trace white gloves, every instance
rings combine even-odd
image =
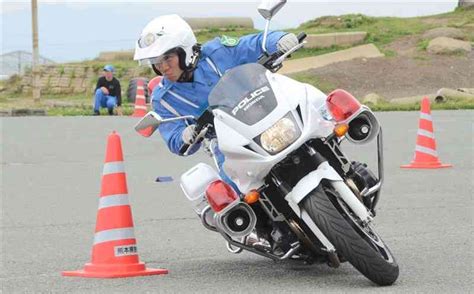
[[[196,126],[193,124],[194,125],[190,125],[183,130],[182,135],[182,139],[185,144],[191,145],[194,141],[197,135],[197,134],[195,130]]]
[[[277,44],[277,48],[278,50],[283,52],[284,53],[288,51],[292,48],[299,44],[298,38],[297,38],[295,34],[291,33],[288,33],[280,38]]]

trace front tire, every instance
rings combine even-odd
[[[336,192],[331,188],[325,187],[321,184],[308,195],[303,201],[301,205],[315,223],[334,246],[338,252],[360,272],[370,280],[381,286],[393,284],[397,280],[399,273],[399,268],[392,254],[383,241],[371,227],[362,227],[342,201],[338,200]]]

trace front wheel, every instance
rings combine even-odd
[[[343,201],[341,201],[334,190],[321,184],[308,195],[303,201],[301,205],[324,234],[335,247],[337,251],[359,271],[370,280],[379,285],[391,285],[397,280],[399,273],[399,268],[392,254],[389,249],[371,226],[363,226],[354,215]]]

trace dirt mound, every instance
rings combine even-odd
[[[422,38],[430,40],[439,37],[447,37],[455,39],[465,40],[466,38],[466,34],[461,30],[456,28],[446,27],[440,27],[442,28],[437,28],[429,30],[422,35]]]
[[[427,48],[428,52],[436,54],[462,54],[466,52],[470,52],[472,49],[470,42],[463,41],[451,38],[443,37],[439,37],[430,41],[430,42]]]
[[[427,54],[411,55],[399,55],[395,57],[370,59],[361,59],[338,63],[308,71],[322,81],[330,83],[336,87],[345,89],[353,93],[356,97],[361,98],[370,93],[377,93],[388,99],[433,93],[442,88],[474,88],[474,51],[464,56],[436,56]],[[413,51],[410,46],[406,46],[405,51]]]

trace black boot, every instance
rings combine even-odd
[[[114,115],[114,113],[113,108],[109,108],[111,109],[108,109],[108,114],[110,115]]]
[[[96,110],[94,110],[93,115],[94,116],[99,116],[100,114],[100,112]]]

